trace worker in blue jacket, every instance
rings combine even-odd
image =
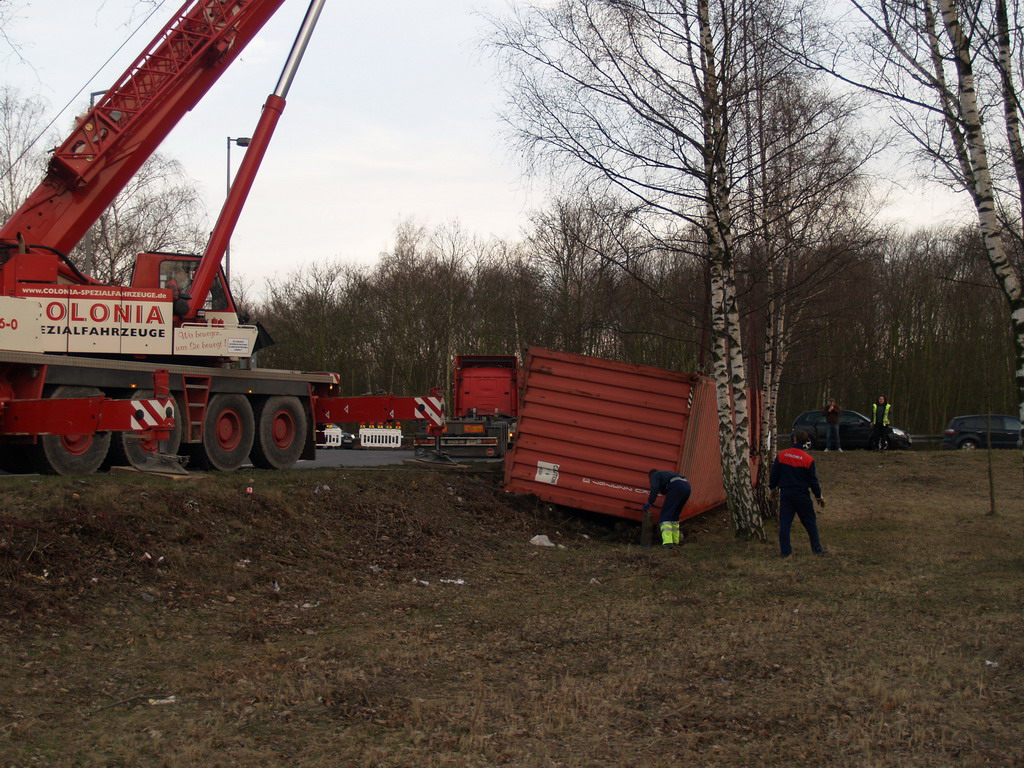
[[[790,532],[794,517],[798,516],[809,537],[812,550],[815,554],[825,554],[827,550],[821,545],[813,503],[808,492],[812,493],[819,507],[824,507],[824,501],[816,472],[814,460],[806,450],[810,445],[811,440],[807,431],[799,430],[792,437],[793,446],[779,452],[771,468],[769,485],[773,498],[780,498],[779,525],[780,556],[786,558],[792,554]]]
[[[659,519],[663,548],[672,548],[680,545],[680,514],[691,493],[690,483],[684,476],[671,471],[650,469],[649,474],[650,490],[647,503],[643,507],[644,511],[648,511],[661,493],[665,495]]]

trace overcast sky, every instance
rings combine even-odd
[[[544,204],[543,189],[525,180],[505,141],[497,114],[503,100],[496,70],[478,46],[487,24],[476,12],[498,12],[507,6],[506,0],[416,0],[412,2],[360,2],[328,0],[288,98],[286,108],[232,242],[232,273],[250,280],[258,290],[267,276],[285,276],[301,264],[337,260],[371,263],[392,244],[396,226],[407,218],[430,227],[458,220],[470,234],[516,239],[523,229],[527,212]],[[23,61],[6,59],[4,83],[41,96],[57,111],[81,89],[83,94],[57,123],[61,135],[87,102],[89,92],[105,89],[128,65],[180,5],[180,0],[169,0],[108,65],[102,66],[144,18],[133,0],[22,0],[17,17],[5,27],[6,36],[20,44]],[[226,192],[227,137],[251,136],[266,96],[272,91],[309,2],[289,0],[160,149],[183,164],[188,175],[197,181],[214,218]],[[951,198],[917,191],[895,201],[889,215],[922,224],[945,218]],[[232,146],[232,167],[236,169],[243,150]]]

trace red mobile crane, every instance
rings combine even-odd
[[[285,0],[187,0],[120,78],[77,123],[70,136],[53,152],[44,180],[0,230],[0,467],[17,471],[28,468],[57,474],[89,473],[111,462],[145,467],[153,455],[184,452],[205,469],[231,470],[250,460],[260,468],[281,469],[314,455],[314,426],[345,410],[375,409],[375,398],[339,398],[337,374],[297,372],[252,367],[252,356],[267,339],[259,327],[240,321],[220,262],[285,104],[285,98],[325,0],[312,0],[276,88],[268,98],[204,254],[142,253],[137,258],[130,286],[105,285],[82,273],[66,256],[177,123],[197,103]],[[435,426],[444,423],[441,403],[435,398],[389,398],[387,407],[394,420],[429,419]]]

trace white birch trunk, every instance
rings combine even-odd
[[[998,42],[998,65],[1002,86],[1003,111],[1009,149],[1018,186],[1018,204],[1021,208],[1022,222],[1024,222],[1024,144],[1020,136],[1019,101],[1013,75],[1013,50],[1010,38],[1010,27],[1005,0],[997,0]],[[1024,297],[1020,296],[1022,274],[1017,273],[1017,297],[1007,295],[1010,304],[1014,333],[1019,418],[1022,423],[1022,447],[1024,447]]]
[[[736,460],[735,449],[735,426],[730,399],[728,333],[726,327],[724,288],[720,261],[715,252],[716,248],[711,247],[711,306],[713,339],[712,350],[712,369],[715,382],[722,470],[727,499],[727,507],[734,531],[740,533],[734,492]]]
[[[770,300],[766,309],[766,320],[764,330],[764,359],[762,365],[761,388],[761,396],[760,457],[762,462],[772,454],[775,441],[774,436],[774,429],[776,420],[777,394],[773,388],[773,383],[775,366],[776,342],[775,300]],[[768,290],[772,290],[770,278]]]
[[[754,497],[751,468],[750,424],[746,378],[738,313],[736,307],[735,288],[728,276],[728,268],[722,264],[722,249],[719,241],[709,248],[712,261],[712,326],[714,335],[713,354],[713,371],[716,388],[723,478],[731,524],[736,535],[745,538],[764,538],[762,518]]]
[[[713,351],[713,368],[716,385],[723,478],[731,524],[738,537],[764,539],[761,516],[755,503],[750,470],[750,424],[745,367],[731,256],[731,202],[724,154],[728,145],[727,131],[716,66],[716,55],[707,0],[698,0],[697,11],[701,37],[701,67],[704,80],[702,97],[705,151],[704,179],[706,195],[708,248],[711,263]]]
[[[735,282],[731,261],[727,259],[724,274],[724,292],[729,361],[729,386],[736,426],[734,432],[734,456],[735,463],[733,495],[735,499],[737,533],[748,538],[764,538],[761,516],[754,495],[751,467],[752,447],[750,438],[751,427],[747,376],[743,350],[740,316],[737,304]]]
[[[1015,376],[1018,394],[1018,407],[1020,418],[1024,422],[1024,289],[1022,289],[1021,276],[1008,257],[1003,240],[1004,234],[996,206],[973,69],[970,42],[963,33],[955,0],[937,0],[944,30],[955,50],[959,106],[964,135],[964,143],[970,168],[969,187],[976,209],[990,267],[1010,306],[1016,356]]]
[[[765,355],[762,394],[762,424],[761,428],[762,460],[771,463],[777,450],[778,416],[778,402],[782,370],[786,356],[786,319],[774,298],[769,304],[767,312],[768,319],[765,331]]]

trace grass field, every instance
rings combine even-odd
[[[351,766],[355,767],[592,766],[1024,766],[1024,500],[1020,454],[1008,450],[993,457],[998,514],[990,516],[985,452],[830,453],[816,456],[828,503],[819,523],[832,557],[812,557],[800,525],[794,529],[795,557],[779,560],[770,521],[768,543],[738,543],[720,513],[686,522],[687,544],[673,553],[640,549],[634,525],[573,514],[500,491],[497,474],[412,470],[345,470],[213,475],[173,482],[149,477],[5,478],[0,505],[0,627],[5,664],[0,683],[0,766]],[[540,532],[561,546],[544,550],[528,544]]]

